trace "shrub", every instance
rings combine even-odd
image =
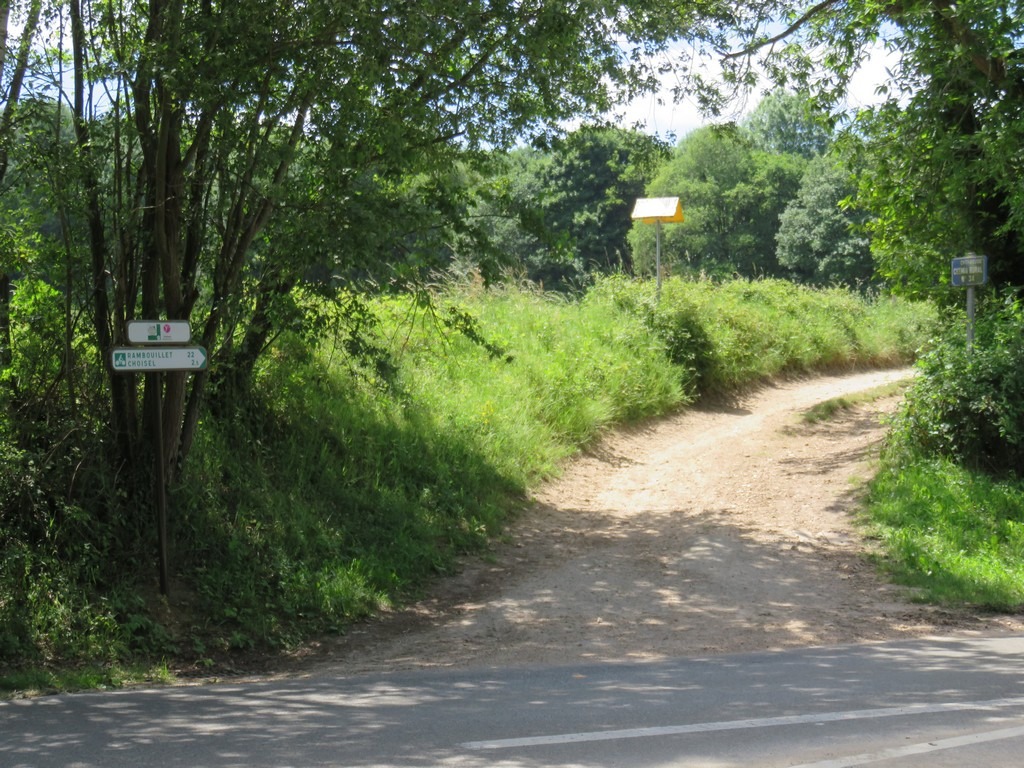
[[[1000,304],[990,304],[978,315],[973,353],[967,352],[962,323],[950,323],[941,337],[919,363],[921,374],[909,392],[894,435],[894,446],[920,450],[929,455],[952,458],[965,466],[998,474],[1016,472],[1024,465],[1024,305],[1018,300]]]

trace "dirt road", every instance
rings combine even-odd
[[[819,402],[909,377],[910,370],[896,370],[800,380],[766,387],[726,406],[700,408],[610,437],[566,469],[563,477],[538,491],[531,506],[489,557],[467,563],[461,575],[442,581],[429,599],[360,628],[315,654],[351,672],[427,666],[466,666],[630,660],[880,640],[925,634],[1022,629],[1014,618],[946,611],[909,602],[905,592],[880,578],[864,555],[870,547],[852,520],[885,430],[881,417],[896,406],[898,398],[879,400],[817,425],[804,425],[798,416]]]

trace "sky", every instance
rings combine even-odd
[[[676,80],[671,72],[662,77],[662,87],[658,93],[647,94],[633,101],[622,110],[618,123],[624,127],[631,127],[638,124],[646,132],[664,139],[677,141],[696,128],[709,124],[709,120],[701,114],[693,98],[689,97],[680,103],[674,103],[671,89]],[[848,99],[849,108],[861,108],[880,102],[875,92],[876,88],[889,80],[885,70],[895,65],[896,55],[885,51],[880,42],[873,50],[853,79]],[[724,114],[719,121],[739,121],[756,107],[760,97],[757,92],[734,104],[732,110]]]

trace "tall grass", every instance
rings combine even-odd
[[[626,311],[643,317],[650,330],[666,343],[670,357],[692,368],[700,394],[726,394],[756,382],[786,374],[835,369],[894,365],[908,362],[935,325],[936,315],[930,308],[889,297],[865,297],[843,289],[816,289],[779,280],[737,280],[719,284],[708,281],[668,280],[658,301],[648,284],[612,279],[599,284],[595,292],[605,294]]]
[[[664,344],[650,334],[640,318],[621,312],[610,302],[591,294],[573,303],[556,296],[527,291],[499,289],[477,297],[452,292],[436,299],[439,314],[455,308],[469,313],[482,338],[502,352],[497,355],[466,334],[452,334],[422,313],[417,317],[407,301],[391,299],[381,304],[402,361],[400,385],[419,403],[458,430],[470,433],[484,452],[525,485],[556,466],[565,455],[588,443],[606,426],[663,412],[691,400],[690,372],[666,359]]]
[[[152,573],[126,571],[95,557],[89,563],[106,570],[84,582],[62,576],[60,600],[87,614],[70,623],[63,645],[40,619],[54,601],[8,600],[16,581],[0,582],[0,629],[14,628],[0,654],[9,660],[130,657],[138,653],[203,661],[229,649],[289,645],[318,632],[343,630],[353,621],[414,593],[434,574],[452,570],[460,553],[485,547],[528,491],[612,425],[667,413],[708,394],[722,394],[788,372],[909,362],[933,315],[927,307],[889,299],[867,299],[840,291],[816,291],[776,281],[724,283],[667,281],[659,302],[651,285],[613,277],[572,302],[527,289],[455,287],[433,296],[366,298],[359,355],[352,356],[327,337],[315,349],[295,338],[284,338],[263,363],[253,400],[232,413],[206,416],[182,483],[172,491],[172,604],[152,599]],[[49,563],[13,532],[0,531],[11,545],[0,561],[0,579],[47,583]]]

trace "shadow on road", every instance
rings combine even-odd
[[[899,707],[941,701],[951,703],[1000,697],[1019,686],[1018,663],[1022,642],[1008,639],[945,639],[700,658],[643,664],[601,664],[454,672],[437,670],[359,677],[326,676],[273,682],[54,696],[41,699],[0,703],[0,764],[7,766],[190,766],[421,766],[576,765],[517,754],[515,763],[503,763],[499,756],[476,754],[460,745],[484,735],[492,739],[556,733],[572,712],[574,727],[591,731],[673,725],[701,716],[717,720],[794,715],[856,708]]]

